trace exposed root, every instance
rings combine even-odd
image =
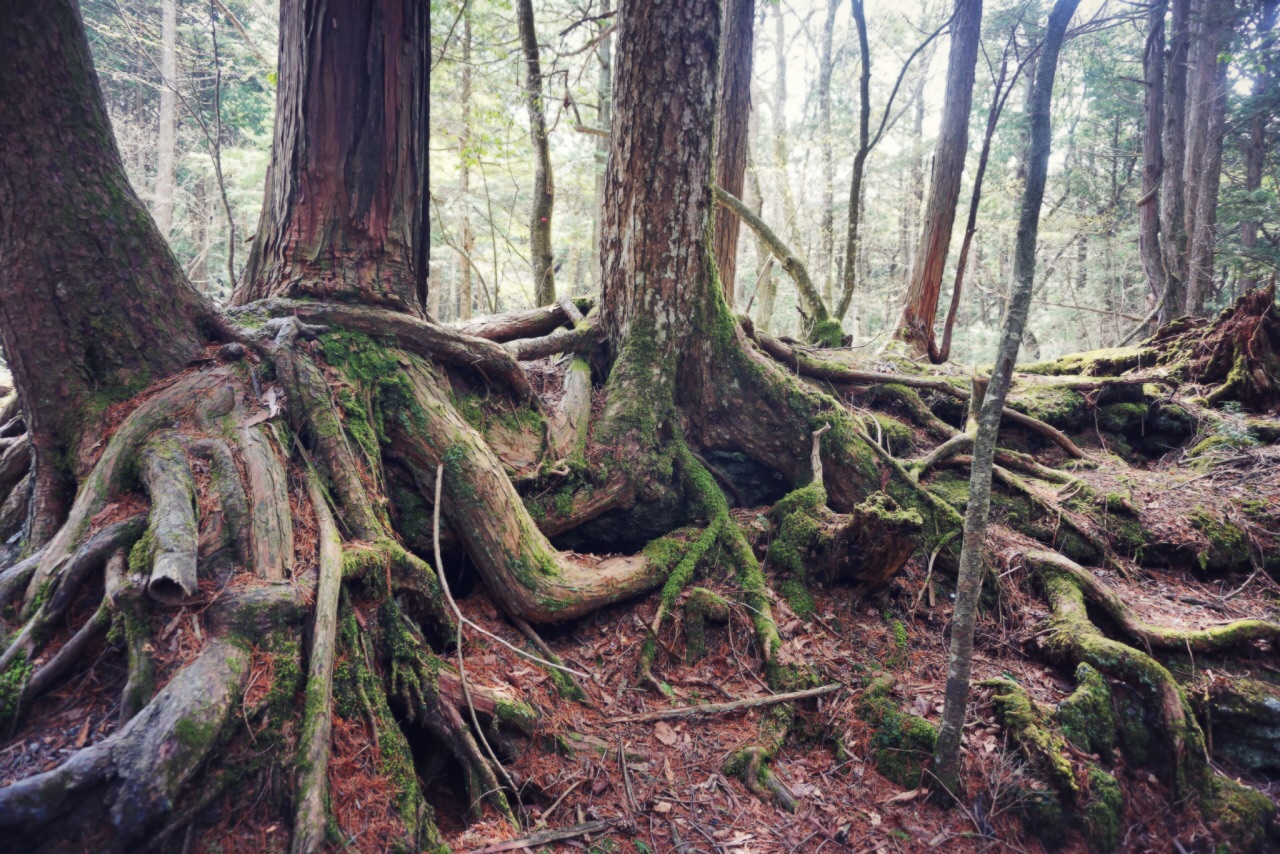
[[[325,838],[325,809],[332,715],[333,672],[339,598],[342,584],[342,564],[341,544],[336,525],[325,501],[322,489],[313,474],[308,480],[308,492],[316,514],[319,527],[319,573],[315,604],[302,736],[299,740],[298,757],[299,774],[294,796],[295,813],[291,850],[295,854],[310,854],[321,849]]]
[[[471,320],[454,322],[446,325],[450,329],[464,335],[481,338],[501,343],[523,338],[533,338],[545,336],[572,320],[566,312],[563,303],[543,307],[493,314]],[[578,298],[573,303],[583,315],[592,309],[592,301],[587,298]]]
[[[149,440],[139,453],[141,479],[152,499],[148,527],[133,559],[150,563],[152,567],[148,589],[151,597],[165,604],[174,605],[195,594],[198,588],[198,531],[194,480],[182,445],[169,433],[158,433]]]
[[[1095,574],[1066,557],[1056,552],[1034,552],[1027,558],[1039,566],[1050,566],[1076,584],[1087,599],[1102,610],[1130,637],[1150,649],[1163,649],[1201,653],[1217,651],[1257,640],[1280,641],[1280,624],[1262,620],[1239,620],[1205,629],[1183,630],[1155,625],[1142,620],[1114,589],[1100,580]]]
[[[790,789],[770,768],[769,763],[781,748],[789,731],[794,712],[789,704],[772,706],[761,718],[758,743],[743,748],[729,758],[725,765],[725,773],[739,777],[751,792],[761,798],[776,800],[779,806],[789,812],[795,812],[799,805],[796,797]]]

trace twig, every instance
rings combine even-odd
[[[510,775],[498,759],[480,725],[475,709],[466,674],[463,650],[463,627],[465,620],[451,593],[443,568],[439,540],[439,526],[442,487],[443,463],[437,465],[433,515],[433,546],[437,575],[447,602],[458,620],[456,646],[461,687],[465,696],[475,732],[494,766],[502,775],[513,794],[519,799],[519,792]]]
[[[834,683],[816,688],[781,694],[738,700],[731,702],[681,707],[634,714],[608,719],[607,723],[612,724],[634,722],[644,722],[730,712],[748,708],[763,706],[820,696],[835,692],[845,686]]]
[[[558,841],[607,830],[612,824],[608,821],[597,821],[576,825],[565,829],[538,832],[516,839],[494,844],[475,850],[471,854],[490,854],[527,848],[546,843]]]

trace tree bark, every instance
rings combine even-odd
[[[1166,66],[1163,148],[1164,168],[1161,187],[1161,223],[1164,277],[1164,295],[1158,320],[1162,325],[1180,315],[1185,309],[1187,262],[1187,236],[1185,228],[1185,199],[1183,183],[1186,154],[1188,56],[1190,37],[1190,0],[1170,0],[1171,11],[1168,60]]]
[[[461,103],[462,134],[459,142],[461,165],[459,179],[459,188],[462,204],[461,243],[462,262],[460,268],[458,319],[467,320],[472,317],[474,300],[472,264],[474,260],[475,239],[470,214],[470,185],[471,159],[474,155],[472,139],[471,111],[472,89],[471,55],[472,51],[472,21],[471,2],[466,2],[462,11],[461,74],[459,98]]]
[[[835,21],[841,0],[829,0],[821,38],[818,78],[818,94],[819,145],[821,154],[822,202],[820,217],[818,256],[815,272],[821,277],[822,296],[828,306],[833,305],[834,225],[834,170],[833,143],[831,124],[831,85],[833,69],[833,37]]]
[[[531,0],[517,0],[516,6],[518,27],[525,66],[524,93],[530,120],[530,133],[534,159],[533,197],[530,224],[530,251],[535,287],[535,303],[539,306],[552,304],[556,301],[551,234],[554,202],[554,184],[549,149],[545,110],[546,95],[540,62],[540,54]]]
[[[1037,67],[1029,114],[1030,130],[1026,179],[1019,221],[1015,263],[1015,286],[1006,315],[991,377],[981,399],[972,457],[969,498],[966,509],[943,710],[934,757],[933,775],[952,792],[960,791],[960,746],[970,685],[974,629],[982,581],[982,566],[991,496],[992,469],[1001,416],[1025,326],[1033,290],[1037,239],[1051,144],[1050,106],[1060,47],[1068,24],[1080,0],[1057,0],[1051,12]],[[975,386],[974,407],[979,398]]]
[[[25,412],[35,458],[34,525],[28,536],[39,544],[63,516],[77,475],[77,453],[81,436],[98,429],[97,418],[108,404],[124,400],[151,382],[183,369],[204,344],[203,325],[213,309],[194,289],[126,177],[109,122],[78,8],[71,0],[35,4],[6,0],[0,3],[0,243],[5,261],[0,267],[0,336]]]
[[[609,146],[609,136],[595,138],[594,163],[595,167],[594,198],[592,213],[592,260],[590,274],[593,282],[599,282],[601,275],[601,257],[600,252],[601,230],[601,214],[604,202],[605,173]],[[596,50],[599,66],[597,85],[597,127],[607,130],[611,128],[612,118],[612,35],[604,35]],[[612,12],[612,0],[603,0],[602,13]],[[611,23],[602,22],[600,28],[611,27]]]
[[[1160,0],[1152,5],[1147,17],[1148,27],[1143,59],[1145,89],[1144,96],[1143,166],[1139,209],[1140,235],[1139,242],[1141,259],[1148,286],[1153,299],[1160,305],[1164,305],[1165,280],[1161,248],[1160,213],[1163,202],[1161,198],[1161,181],[1165,166],[1160,132],[1164,122],[1164,88],[1165,0]]]
[[[154,202],[155,222],[161,234],[167,236],[170,230],[172,219],[175,176],[177,67],[176,61],[177,19],[178,0],[161,0],[162,25],[160,70],[162,75],[159,104],[158,160]]]
[[[1257,62],[1253,78],[1252,97],[1257,105],[1249,126],[1249,134],[1245,149],[1244,191],[1250,198],[1249,207],[1256,210],[1257,204],[1251,197],[1261,188],[1267,149],[1267,127],[1270,115],[1261,105],[1265,102],[1274,70],[1275,60]],[[1254,288],[1259,282],[1257,261],[1251,256],[1257,245],[1260,222],[1255,216],[1241,223],[1240,253],[1244,256],[1244,270],[1240,282],[1241,292]],[[1258,28],[1262,39],[1269,39],[1275,26],[1280,3],[1275,0],[1261,0]]]
[[[928,353],[934,341],[933,326],[953,227],[968,143],[968,124],[981,30],[982,0],[957,0],[952,25],[951,45],[944,108],[934,160],[930,191],[921,240],[916,253],[904,308],[896,330],[897,337],[908,343],[918,355]]]
[[[857,285],[857,261],[860,242],[860,229],[863,173],[870,148],[869,126],[870,122],[870,95],[871,59],[865,17],[864,0],[850,0],[852,16],[857,34],[860,54],[858,134],[858,146],[853,161],[844,252],[845,262],[842,279],[841,297],[834,314],[835,320],[843,322],[852,301]]]
[[[427,272],[423,248],[427,168],[428,8],[417,0],[336,0],[298,0],[282,4],[275,135],[261,218],[248,261],[231,301],[238,305],[269,297],[332,299],[376,304],[416,314],[423,312],[418,295],[425,292]]]
[[[719,61],[715,154],[716,184],[738,198],[742,198],[748,155],[748,124],[752,107],[750,93],[753,47],[754,0],[727,0],[724,5],[722,49]],[[739,220],[729,211],[722,209],[717,212],[715,228],[715,250],[718,275],[728,303],[734,306],[736,290],[736,265],[740,228]]]
[[[1213,287],[1216,219],[1222,168],[1229,63],[1218,59],[1223,47],[1224,35],[1228,14],[1221,4],[1211,3],[1204,10],[1203,39],[1199,47],[1202,58],[1197,75],[1208,81],[1198,87],[1198,113],[1203,116],[1202,147],[1194,155],[1200,165],[1195,171],[1195,185],[1188,184],[1188,203],[1195,203],[1195,211],[1186,218],[1191,226],[1186,313],[1195,316],[1205,316],[1206,301]]]

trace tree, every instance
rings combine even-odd
[[[1144,81],[1144,122],[1143,143],[1142,196],[1138,203],[1140,219],[1140,246],[1142,265],[1157,312],[1164,312],[1166,285],[1161,248],[1161,181],[1165,166],[1160,134],[1164,121],[1164,38],[1166,4],[1162,1],[1151,4],[1147,19],[1148,28],[1143,57]]]
[[[155,221],[162,235],[167,235],[171,226],[175,175],[177,76],[176,49],[178,0],[164,0],[161,4],[162,24],[161,70],[163,79],[160,95],[159,126],[159,158],[155,188]]]
[[[960,747],[970,686],[974,627],[981,588],[987,526],[991,497],[992,470],[1002,413],[1026,323],[1034,285],[1037,240],[1051,145],[1050,110],[1059,54],[1066,30],[1080,0],[1056,0],[1050,13],[1037,64],[1029,111],[1030,121],[1026,179],[1018,228],[1015,267],[1015,287],[1006,313],[994,366],[989,380],[975,386],[970,408],[977,411],[972,437],[973,454],[952,625],[944,710],[934,753],[933,776],[952,793],[959,791]]]
[[[977,57],[981,34],[982,0],[957,0],[952,21],[952,37],[943,115],[933,163],[929,199],[925,212],[922,236],[917,248],[905,305],[895,333],[918,354],[929,354],[932,360],[938,357],[933,328],[959,195],[964,163],[968,147],[968,124]]]
[[[821,36],[818,83],[818,129],[822,163],[822,203],[820,215],[818,261],[817,266],[822,282],[822,297],[828,305],[834,304],[834,164],[831,119],[831,85],[833,69],[833,38],[836,16],[839,10],[840,0],[828,0],[826,14]],[[732,189],[726,185],[720,184],[727,189]]]
[[[426,145],[426,17],[421,5],[410,0],[381,6],[386,14],[373,17],[355,0],[332,5],[301,0],[282,4],[277,119],[262,217],[232,303],[240,305],[265,298],[349,299],[420,314],[425,308],[427,268],[419,246],[425,217]],[[342,37],[325,37],[336,30]]]
[[[1212,288],[1213,278],[1217,215],[1225,133],[1229,63],[1220,57],[1224,47],[1224,33],[1229,13],[1223,5],[1214,3],[1203,8],[1204,18],[1197,73],[1197,143],[1193,146],[1192,159],[1199,164],[1188,183],[1186,196],[1189,245],[1186,314],[1202,317],[1206,311],[1206,300]]]
[[[535,287],[535,300],[538,305],[548,305],[556,302],[551,234],[554,203],[554,185],[548,140],[545,110],[545,85],[542,73],[532,0],[517,0],[516,8],[519,33],[525,68],[524,85],[526,105],[529,114],[530,132],[535,164],[534,185],[534,201],[530,217],[530,249]]]
[[[723,36],[718,79],[715,158],[716,168],[715,184],[737,197],[742,197],[748,156],[748,124],[752,108],[750,92],[753,46],[754,0],[731,0],[724,4]],[[730,305],[735,304],[736,263],[740,225],[736,217],[726,212],[716,217],[716,262],[719,277]]]
[[[125,400],[151,382],[181,370],[199,353],[211,309],[189,283],[154,223],[128,183],[110,127],[77,8],[70,0],[41,4],[6,3],[0,7],[0,80],[8,93],[0,117],[0,164],[7,179],[0,183],[0,242],[5,248],[0,274],[0,334],[27,420],[35,470],[31,540],[39,546],[63,520],[74,486],[84,473],[78,452],[108,405]]]
[[[1162,140],[1163,171],[1161,177],[1160,208],[1164,277],[1163,301],[1159,316],[1160,323],[1165,323],[1184,313],[1186,300],[1188,236],[1186,232],[1185,213],[1186,200],[1183,183],[1186,155],[1188,54],[1190,41],[1190,0],[1170,0],[1169,51],[1165,66],[1164,125]]]

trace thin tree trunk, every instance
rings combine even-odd
[[[1037,67],[1031,106],[1027,174],[1020,214],[1015,264],[1016,283],[1005,318],[992,374],[981,397],[975,383],[974,407],[981,398],[972,457],[969,497],[966,510],[955,607],[953,615],[945,699],[933,765],[933,775],[952,792],[960,791],[960,747],[970,685],[974,630],[981,587],[986,530],[991,500],[992,467],[1001,416],[1025,327],[1033,290],[1039,220],[1047,173],[1051,139],[1050,108],[1059,52],[1067,26],[1080,0],[1057,0],[1051,12]]]
[[[1190,36],[1189,0],[1171,0],[1169,51],[1167,63],[1163,144],[1164,167],[1161,192],[1161,223],[1165,286],[1159,321],[1165,323],[1181,314],[1185,307],[1187,259],[1187,235],[1185,229],[1185,198],[1183,182],[1186,155],[1187,71]]]
[[[609,136],[595,138],[594,163],[595,167],[594,198],[592,213],[592,223],[593,227],[591,277],[598,282],[601,275],[600,257],[601,213],[604,201],[605,175],[609,145]],[[597,127],[606,130],[610,129],[612,120],[612,36],[604,35],[595,51],[600,66],[597,82]],[[606,0],[602,5],[602,13],[609,13],[612,9],[611,0]],[[613,25],[601,22],[601,29]]]
[[[1266,132],[1270,113],[1262,105],[1265,101],[1270,85],[1275,63],[1274,59],[1257,63],[1253,78],[1252,93],[1256,111],[1250,123],[1248,141],[1245,148],[1245,166],[1244,189],[1249,199],[1249,209],[1256,210],[1259,206],[1252,198],[1261,187],[1263,171],[1267,150]],[[1257,262],[1253,255],[1256,249],[1260,223],[1256,217],[1242,221],[1240,243],[1244,264],[1240,285],[1242,293],[1258,285]],[[1275,26],[1280,3],[1275,0],[1262,0],[1258,28],[1261,39],[1269,39]]]
[[[1205,120],[1202,164],[1198,171],[1198,186],[1193,196],[1197,205],[1194,217],[1189,217],[1195,229],[1191,234],[1186,312],[1194,316],[1205,316],[1206,300],[1213,286],[1216,218],[1221,177],[1226,113],[1228,62],[1217,60],[1223,46],[1224,31],[1227,21],[1227,12],[1218,4],[1211,4],[1204,26],[1205,38],[1199,50],[1215,59],[1206,70],[1203,66],[1201,72],[1210,78],[1210,84],[1199,88],[1205,100],[1201,107]]]
[[[1211,18],[1218,17],[1208,13],[1205,0],[1190,0],[1190,40],[1187,82],[1188,100],[1186,124],[1186,156],[1183,168],[1184,216],[1184,231],[1189,242],[1194,238],[1197,210],[1197,198],[1203,176],[1203,161],[1208,139],[1209,103],[1211,99],[1217,62],[1217,48],[1209,43],[1218,40]],[[1190,266],[1195,261],[1189,257],[1188,288],[1192,273]]]
[[[161,53],[160,68],[163,79],[160,88],[157,172],[154,205],[156,225],[162,235],[167,236],[171,228],[174,196],[175,176],[177,72],[176,56],[178,0],[161,0]]]
[[[525,65],[524,90],[530,121],[530,132],[534,158],[533,198],[530,225],[530,250],[535,286],[535,303],[540,306],[553,304],[556,299],[551,235],[554,200],[554,184],[550,159],[545,110],[545,87],[541,70],[539,49],[531,0],[517,0],[516,6],[518,26]]]
[[[1163,201],[1160,197],[1162,176],[1165,167],[1161,139],[1161,130],[1164,120],[1164,59],[1165,1],[1161,0],[1152,5],[1147,17],[1148,27],[1143,58],[1145,88],[1144,99],[1143,162],[1141,189],[1142,194],[1139,202],[1140,254],[1147,283],[1153,299],[1163,304],[1165,281],[1161,247],[1160,212]]]
[[[836,321],[842,321],[849,310],[857,285],[858,273],[856,261],[860,242],[860,228],[863,174],[870,147],[870,92],[871,60],[865,15],[864,0],[851,0],[851,12],[858,38],[860,67],[859,86],[858,145],[853,162],[850,189],[848,218],[844,251],[845,262],[840,301],[834,314]]]
[[[262,213],[250,255],[231,302],[240,305],[266,297],[338,299],[421,313],[419,293],[425,293],[427,270],[421,243],[427,198],[427,125],[428,9],[420,0],[373,0],[372,4],[357,1],[295,0],[282,4],[275,136]]]
[[[831,124],[831,85],[833,69],[833,35],[836,16],[841,0],[828,0],[827,9],[821,40],[818,79],[818,101],[819,143],[821,155],[822,189],[822,202],[817,259],[814,272],[821,278],[822,295],[828,306],[832,304],[834,283],[833,272],[834,232],[834,171],[833,142]]]
[[[183,369],[199,352],[205,340],[201,330],[213,309],[194,289],[126,177],[107,114],[78,7],[70,0],[27,3],[20,0],[0,0],[0,233],[0,337],[25,413],[35,459],[33,523],[27,543],[42,544],[63,516],[75,484],[77,449],[83,431],[100,429],[99,416],[107,405],[126,399],[147,384]]]
[[[928,205],[926,209],[921,241],[916,253],[904,308],[895,333],[919,354],[929,353],[932,358],[937,356],[933,329],[958,201],[963,170],[968,147],[968,124],[981,30],[982,0],[956,0],[951,32],[951,46],[943,114],[934,159]]]
[[[934,363],[943,363],[949,359],[954,325],[963,291],[963,285],[966,274],[970,249],[976,230],[977,219],[984,179],[994,135],[1007,95],[1005,86],[1008,69],[1008,52],[1006,49],[994,82],[992,93],[992,101],[988,114],[983,141],[974,177],[965,230],[958,258],[951,300],[943,328],[942,342],[936,353],[931,352],[930,357]],[[1013,86],[1015,81],[1009,81],[1009,89]]]
[[[472,264],[474,260],[475,240],[470,213],[470,161],[474,155],[472,137],[472,70],[471,66],[472,42],[472,23],[471,2],[465,2],[462,12],[463,17],[462,26],[460,100],[462,127],[460,142],[460,161],[459,189],[461,200],[461,252],[464,257],[460,266],[461,276],[459,284],[459,308],[458,319],[465,320],[472,318],[473,294],[473,275]]]
[[[750,91],[753,49],[754,0],[727,0],[724,4],[722,49],[719,61],[715,155],[716,184],[735,196],[742,197],[748,156],[748,123],[752,107]],[[726,299],[731,306],[735,304],[736,282],[736,265],[740,226],[736,216],[722,208],[716,211],[715,240],[714,246],[719,277]]]

